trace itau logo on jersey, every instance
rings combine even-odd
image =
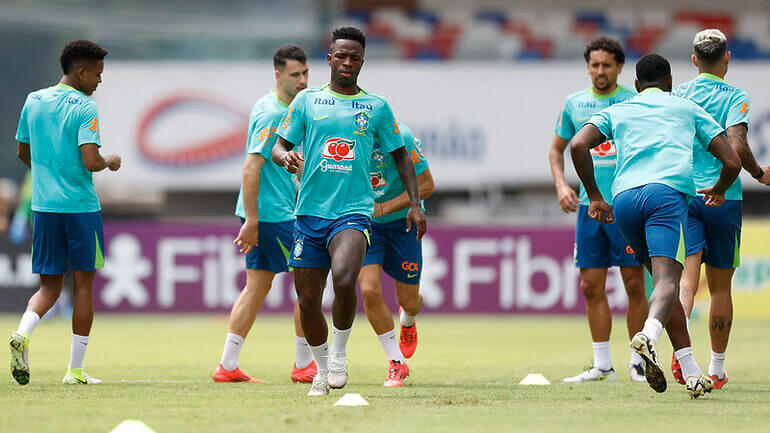
[[[334,161],[353,160],[355,159],[355,148],[356,144],[355,140],[351,140],[342,138],[330,138],[325,142],[322,154],[323,158],[333,159]]]

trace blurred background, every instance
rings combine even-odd
[[[104,151],[124,157],[121,171],[95,175],[105,219],[107,265],[97,279],[96,304],[101,312],[227,312],[244,281],[243,261],[231,243],[239,224],[232,214],[240,182],[249,108],[274,86],[272,53],[280,44],[296,43],[310,55],[310,86],[328,83],[329,70],[325,60],[331,29],[347,24],[361,28],[367,35],[366,62],[358,84],[388,99],[397,115],[421,139],[436,182],[436,194],[426,202],[430,225],[424,245],[425,262],[422,289],[426,312],[583,314],[584,306],[573,261],[574,214],[563,214],[556,201],[547,157],[557,116],[566,96],[591,85],[582,56],[586,43],[603,34],[621,41],[628,57],[620,82],[632,87],[635,59],[655,51],[672,61],[675,84],[691,79],[698,73],[689,60],[696,31],[716,27],[727,33],[732,59],[727,81],[746,90],[752,98],[749,142],[761,164],[770,164],[770,88],[770,7],[766,0],[613,1],[565,0],[403,0],[381,1],[304,0],[151,1],[145,0],[7,0],[0,2],[0,57],[5,95],[0,102],[0,214],[0,291],[0,311],[20,312],[39,283],[30,272],[28,228],[18,221],[25,221],[24,166],[16,159],[14,135],[21,107],[28,91],[55,84],[61,76],[57,56],[66,42],[80,37],[95,40],[109,50],[102,84],[96,92]],[[757,317],[770,318],[770,219],[770,194],[744,173],[745,212],[741,266],[735,276],[736,309]],[[289,276],[278,277],[263,311],[290,312],[294,294]],[[613,311],[624,312],[626,301],[618,273],[613,271],[607,286]],[[577,188],[577,178],[568,158],[565,169]]]

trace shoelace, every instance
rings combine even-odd
[[[414,341],[414,336],[413,327],[406,328],[405,326],[405,332],[402,333],[402,338],[405,342],[410,343]]]
[[[396,361],[391,361],[390,366],[388,374],[388,379],[394,379],[398,378],[400,370],[401,370],[402,364]]]

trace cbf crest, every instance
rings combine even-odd
[[[369,115],[364,112],[361,112],[356,115],[355,120],[355,125],[357,130],[362,132],[368,129],[369,123],[369,119],[370,119]]]
[[[389,165],[385,154],[379,150],[375,150],[372,154],[372,158],[375,163],[375,167],[378,168],[384,168],[388,166]]]

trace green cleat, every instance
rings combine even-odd
[[[100,384],[103,382],[99,379],[89,376],[82,367],[78,369],[69,369],[61,381],[65,384]]]
[[[29,383],[30,377],[28,357],[29,341],[29,337],[27,334],[19,332],[15,332],[11,334],[9,343],[11,356],[10,363],[11,372],[15,380],[21,385],[25,385]]]

